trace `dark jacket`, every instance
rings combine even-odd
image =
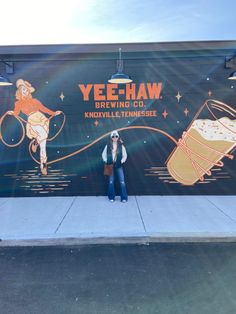
[[[122,144],[118,142],[117,145],[117,157],[115,162],[114,163],[114,167],[118,168],[122,166],[121,162],[122,156]],[[112,153],[112,144],[109,144],[107,147],[107,164],[113,164]]]

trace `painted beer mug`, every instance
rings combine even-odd
[[[233,160],[233,155],[229,153],[236,147],[236,110],[228,105],[216,100],[207,100],[199,110],[186,131],[182,133],[182,137],[178,142],[177,146],[173,151],[167,161],[167,167],[170,174],[175,180],[185,185],[192,185],[198,181],[203,181],[206,174],[210,177],[212,166],[223,167],[223,157],[227,157]]]

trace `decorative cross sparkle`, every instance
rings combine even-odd
[[[179,92],[178,90],[178,94],[174,97],[176,97],[178,101],[179,102],[182,97]]]
[[[212,95],[212,91],[210,89],[208,92],[208,96],[211,97]]]
[[[59,96],[61,99],[63,101],[65,97],[62,91],[60,96]]]
[[[186,116],[188,115],[189,111],[186,107],[184,111],[184,112]]]
[[[96,120],[94,123],[96,127],[99,125],[99,122]]]
[[[168,111],[167,113],[166,108],[162,114],[165,119],[166,119],[166,118],[168,114]]]

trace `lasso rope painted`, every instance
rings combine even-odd
[[[23,141],[26,135],[26,133],[25,128],[23,123],[27,124],[28,122],[19,116],[17,116],[13,114],[10,115],[7,111],[1,118],[0,121],[0,138],[4,144],[8,147],[16,147],[20,145]],[[22,129],[22,135],[20,139],[17,143],[13,144],[10,144],[5,141],[2,134],[2,124],[7,115],[13,116],[20,124]],[[53,137],[49,138],[47,138],[47,141],[51,141],[55,139],[59,134],[62,130],[64,126],[66,118],[64,113],[63,112],[59,113],[63,115],[63,120],[61,125],[59,129]],[[53,117],[54,119],[54,116],[50,116],[49,118],[49,122]],[[31,148],[32,142],[32,140],[29,145]]]
[[[221,102],[216,100],[210,99],[205,102],[200,108],[194,117],[188,128],[186,132],[183,132],[182,138],[179,140],[177,145],[189,158],[195,173],[199,180],[203,182],[204,178],[200,173],[200,171],[207,175],[211,175],[211,171],[201,166],[200,163],[193,159],[193,156],[197,156],[200,160],[204,161],[209,164],[211,169],[214,166],[223,167],[224,163],[220,160],[214,162],[203,156],[193,151],[188,147],[187,142],[188,137],[202,146],[212,151],[217,155],[218,154],[220,159],[227,157],[232,160],[235,157],[231,154],[225,153],[215,149],[197,139],[193,136],[189,134],[188,130],[191,128],[193,123],[197,118],[205,106],[211,114],[218,123],[225,128],[231,132],[235,134],[236,132],[232,130],[222,123],[216,115],[211,110],[208,103],[211,102],[211,105],[217,107],[223,111],[227,111],[230,115],[235,117],[236,110],[225,104]],[[178,175],[179,178],[187,183],[187,180]],[[176,172],[175,173],[177,176]]]
[[[184,132],[182,138],[177,141],[174,137],[170,135],[166,132],[160,129],[147,126],[133,126],[125,127],[117,129],[117,131],[121,131],[133,129],[145,129],[156,132],[160,133],[167,137],[171,140],[187,155],[190,160],[194,170],[196,174],[200,181],[203,181],[204,179],[200,172],[203,172],[204,174],[211,175],[211,171],[201,166],[202,165],[193,158],[196,156],[200,159],[208,163],[212,166],[216,166],[221,167],[225,164],[221,161],[214,162],[203,156],[191,150],[187,145],[187,137],[189,137],[196,142],[201,145],[208,148],[210,150],[219,155],[219,159],[220,159],[226,156],[232,160],[234,156],[232,154],[224,153],[220,151],[215,149],[193,137],[192,135],[188,134],[188,131],[191,127],[193,123],[197,118],[205,106],[214,118],[224,127],[234,133],[236,133],[225,126],[211,110],[208,103],[211,102],[211,105],[219,108],[219,110],[225,110],[233,116],[236,111],[232,108],[225,104],[217,100],[209,99],[203,104],[195,115],[190,124],[186,132]],[[110,132],[108,132],[101,136],[92,142],[77,150],[69,154],[51,161],[47,162],[47,165],[53,164],[71,157],[76,155],[89,148],[110,134]],[[0,138],[5,145],[9,147],[15,147],[21,144],[24,139],[26,134],[25,129],[23,124],[28,122],[18,116],[14,116],[19,122],[22,128],[22,135],[19,141],[15,144],[11,144],[7,143],[3,138],[1,128],[2,123],[5,118],[7,114],[6,112],[0,119]],[[63,128],[65,123],[65,116],[63,112],[63,121],[60,128],[56,134],[52,137],[47,139],[47,141],[51,141],[57,137]],[[38,164],[41,163],[33,156],[31,146],[32,148],[33,140],[29,143],[29,152],[32,159]],[[50,121],[53,117],[53,116],[49,118]]]
[[[17,143],[13,144],[10,144],[5,141],[2,134],[2,124],[6,116],[9,115],[7,112],[1,117],[0,122],[0,138],[4,144],[8,147],[16,147],[20,145],[23,141],[25,137],[26,133],[25,128],[23,124],[23,123],[27,123],[27,121],[26,121],[20,117],[18,116],[13,115],[18,121],[20,123],[22,130],[22,135],[20,139]]]
[[[13,115],[19,122],[22,128],[22,134],[21,138],[18,142],[14,144],[10,144],[8,143],[3,139],[1,127],[4,120],[8,113],[6,113],[1,117],[0,122],[0,138],[5,145],[9,147],[15,147],[21,144],[24,139],[26,134],[25,129],[23,123],[28,123],[27,121],[22,118],[18,116]],[[74,152],[62,157],[58,158],[47,163],[47,165],[49,165],[66,159],[76,155],[87,149],[95,144],[110,134],[110,132],[107,133],[101,136],[89,144]],[[177,140],[166,132],[160,129],[146,126],[129,126],[131,127],[127,127],[119,128],[118,131],[121,131],[131,129],[146,129],[161,133],[166,136],[170,139],[177,145]],[[61,131],[64,126],[65,122],[65,116],[63,112],[63,121],[61,126],[57,133],[52,137],[47,139],[47,141],[51,141],[57,137]],[[29,152],[32,159],[38,164],[40,164],[40,162],[33,156],[31,148],[34,140],[32,140],[29,144]],[[49,118],[50,121],[53,117],[53,116]]]
[[[111,133],[109,132],[107,132],[107,133],[101,136],[92,142],[78,150],[67,155],[51,161],[47,162],[47,165],[49,165],[66,159],[76,155],[87,149],[92,146],[98,142],[102,139],[106,137]],[[128,126],[130,127],[125,127],[117,129],[118,132],[126,130],[135,129],[145,129],[160,133],[166,136],[171,140],[177,145],[177,140],[166,132],[160,129],[147,126]],[[32,154],[31,150],[32,140],[29,147],[29,152],[32,158],[36,163],[40,164],[40,163]]]

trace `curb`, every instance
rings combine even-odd
[[[209,235],[199,234],[184,235],[162,234],[151,236],[132,236],[110,237],[99,236],[91,237],[73,237],[51,238],[46,238],[42,239],[38,238],[30,239],[1,239],[0,247],[19,247],[36,246],[40,247],[47,246],[81,246],[88,245],[125,244],[131,244],[148,245],[152,243],[218,243],[231,243],[236,242],[236,234],[213,234]]]

